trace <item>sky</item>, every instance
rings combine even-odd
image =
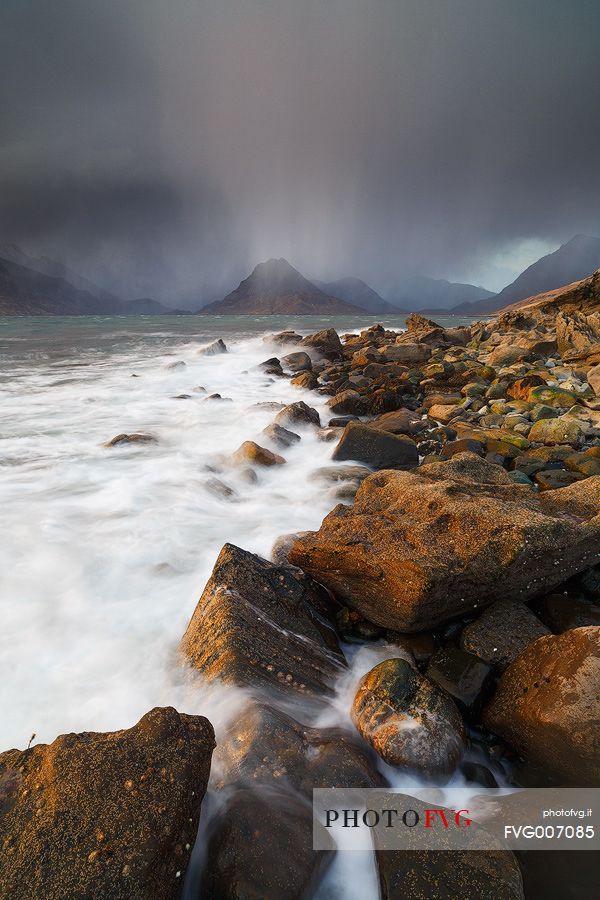
[[[593,0],[168,0],[3,0],[0,9],[0,241],[55,258],[128,297],[152,296],[167,302],[212,298],[233,286],[262,259],[283,256],[309,277],[359,276],[383,292],[415,273],[472,282],[498,291],[530,262],[579,233],[600,235],[600,87],[597,62],[600,4]]]

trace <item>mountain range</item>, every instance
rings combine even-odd
[[[391,315],[417,310],[428,314],[474,316],[492,313],[539,294],[557,289],[585,278],[600,268],[600,238],[583,235],[577,235],[556,250],[533,263],[510,284],[497,294],[476,286],[420,276],[399,281],[381,295],[365,282],[355,277],[344,277],[334,281],[309,280],[284,259],[272,259],[259,264],[248,277],[224,298],[206,304],[197,311],[201,314],[294,315],[354,315],[365,313]],[[0,245],[0,315],[141,315],[186,314],[187,310],[173,309],[151,298],[125,301],[58,262],[46,257],[31,257],[14,245]]]
[[[149,298],[127,301],[122,300],[59,263],[46,257],[36,258],[30,257],[14,245],[0,246],[0,315],[45,316],[50,315],[148,315],[175,314],[185,312],[171,309]]]

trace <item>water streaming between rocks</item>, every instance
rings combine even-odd
[[[275,410],[255,405],[305,400],[320,411],[326,424],[325,399],[264,374],[256,365],[277,351],[263,341],[263,334],[289,327],[308,332],[334,324],[340,332],[368,327],[374,319],[202,317],[143,317],[134,319],[6,319],[0,322],[0,455],[3,537],[0,546],[2,628],[0,632],[0,684],[2,688],[1,749],[26,746],[33,732],[37,743],[51,741],[58,733],[111,730],[131,726],[151,707],[172,705],[182,712],[206,714],[218,732],[244,703],[243,693],[229,688],[193,685],[175,661],[175,651],[222,544],[227,541],[268,558],[273,542],[281,533],[316,528],[337,499],[313,474],[330,461],[332,446],[305,430],[300,443],[284,451],[287,465],[261,470],[254,483],[228,458],[245,439],[260,440],[260,431],[274,419]],[[376,877],[369,847],[363,856],[339,855],[320,889],[319,898],[344,898],[376,896]],[[352,652],[352,667],[322,724],[349,724],[348,712],[353,684],[376,660],[398,652],[375,647]],[[158,443],[107,448],[103,444],[119,432],[150,432]],[[220,336],[230,348],[226,355],[202,356],[197,348]],[[401,329],[403,317],[383,317],[384,325]],[[224,399],[206,399],[215,392]]]

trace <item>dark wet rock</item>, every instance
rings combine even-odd
[[[308,348],[316,352],[318,355],[330,360],[340,359],[343,355],[343,348],[338,334],[333,328],[329,328],[303,338],[300,342],[300,346]]]
[[[465,736],[462,718],[452,699],[429,680],[417,673],[406,659],[387,659],[373,668],[360,681],[351,711],[352,719],[360,733],[388,764],[417,772],[427,778],[441,778],[451,776],[465,751]]]
[[[213,477],[206,480],[203,485],[206,490],[213,495],[222,499],[231,499],[236,496],[236,492],[231,487],[221,480],[215,477]]]
[[[498,601],[483,612],[481,616],[463,629],[461,636],[461,648],[503,671],[530,644],[538,638],[549,633],[548,629],[524,603],[518,600],[504,599]]]
[[[347,416],[343,416],[335,417],[329,420],[328,426],[335,428],[344,428],[349,422],[358,420],[356,416],[349,415]]]
[[[178,714],[173,708],[157,708],[146,714],[133,728],[111,733],[64,734],[49,745],[38,745],[25,751],[13,750],[0,754],[0,839],[2,854],[0,896],[6,900],[85,898],[110,898],[114,900],[175,900],[180,897],[187,864],[196,836],[202,798],[206,789],[214,743],[214,729],[204,717]]]
[[[300,436],[293,432],[277,424],[273,423],[265,428],[262,433],[276,445],[281,448],[288,448],[301,440]]]
[[[214,401],[231,402],[231,398],[223,397],[218,393],[214,393],[207,396],[204,400],[210,401]]]
[[[259,445],[252,441],[245,441],[232,456],[232,461],[236,464],[252,463],[256,465],[268,467],[285,464],[286,460],[279,455]]]
[[[292,345],[299,344],[302,340],[302,336],[292,331],[286,331],[270,335],[264,338],[264,342],[275,344],[279,346]]]
[[[506,471],[471,454],[460,454],[445,462],[428,464],[410,472],[385,471],[371,475],[359,487],[353,506],[337,506],[324,520],[318,532],[310,532],[293,546],[289,559],[336,593],[341,601],[361,612],[369,621],[400,632],[425,630],[460,613],[472,612],[504,598],[508,587],[513,598],[524,600],[551,590],[570,576],[587,569],[598,561],[600,552],[600,476],[562,489],[541,494],[513,483]]]
[[[112,447],[133,444],[153,444],[157,443],[157,439],[153,435],[142,433],[123,433],[116,436],[105,444],[106,447]]]
[[[437,651],[431,659],[426,671],[427,678],[444,690],[452,697],[463,714],[469,719],[478,715],[491,687],[493,668],[478,657],[453,645],[449,645]]]
[[[436,838],[446,849],[433,850],[423,849],[422,831],[418,828],[406,829],[407,849],[377,850],[376,857],[379,875],[381,900],[477,900],[524,900],[522,877],[515,855],[485,833],[480,826],[473,825],[463,831],[469,848],[458,851],[453,849],[451,829]],[[394,794],[380,804],[385,808],[416,809],[419,813],[421,821],[425,821],[427,804],[407,795]],[[449,809],[447,815],[449,821],[453,815]],[[548,854],[533,854],[544,857]]]
[[[210,680],[218,678],[230,683],[259,690],[274,690],[285,695],[319,695],[330,693],[335,680],[345,665],[332,625],[325,616],[331,605],[327,593],[308,577],[287,567],[277,566],[230,544],[224,545],[180,645],[184,658]]]
[[[259,789],[246,787],[232,791],[219,814],[209,841],[206,866],[201,878],[198,900],[289,900],[306,900],[312,896],[332,859],[332,852],[313,850],[313,817],[310,802],[277,787],[267,788],[263,786]]]
[[[414,660],[419,667],[426,665],[435,652],[435,642],[432,632],[423,632],[416,634],[401,634],[387,629],[386,635],[386,639],[389,643],[397,645],[407,652]]]
[[[384,780],[374,767],[355,735],[339,728],[315,728],[304,725],[272,706],[251,702],[225,733],[220,741],[214,764],[223,784],[234,782],[285,786],[311,800],[313,788],[344,787],[369,788],[383,785]]]
[[[310,356],[305,352],[299,351],[288,355],[282,358],[281,363],[284,368],[296,374],[305,371],[312,369],[312,362]]]
[[[275,417],[274,423],[284,427],[293,426],[305,426],[314,425],[320,428],[320,418],[317,410],[309,406],[303,401],[299,401],[285,406]]]
[[[350,422],[345,428],[341,438],[333,454],[333,460],[354,460],[378,469],[398,469],[411,468],[418,465],[418,453],[415,443],[408,436],[391,434],[365,424],[357,422]]]
[[[600,626],[591,626],[567,631],[559,635],[547,635],[530,644],[503,674],[494,697],[484,712],[484,724],[493,732],[508,742],[527,760],[540,766],[559,779],[561,783],[585,787],[600,786]]]
[[[453,456],[458,454],[467,452],[474,453],[479,456],[483,456],[487,450],[484,442],[466,438],[447,442],[443,447],[440,455],[442,459],[449,459]]]
[[[183,394],[176,395],[172,398],[175,399],[180,400],[184,400],[191,399],[191,395],[186,393],[181,393]]]
[[[222,339],[218,339],[204,347],[201,347],[198,351],[199,355],[210,356],[219,355],[227,352],[227,348],[226,345]]]
[[[286,404],[276,401],[263,401],[252,404],[251,409],[257,409],[271,411],[278,411],[284,408]]]
[[[318,376],[313,371],[303,371],[292,378],[290,383],[296,387],[308,390],[313,390],[317,388],[319,384]]]
[[[186,362],[182,360],[173,361],[165,364],[163,368],[168,371],[178,370],[186,367]]]
[[[346,465],[344,466],[332,466],[322,467],[311,473],[310,479],[326,483],[334,483],[344,481],[351,481],[360,483],[367,477],[372,474],[371,470],[363,466],[358,466]]]
[[[266,369],[281,368],[281,363],[278,357],[272,357],[266,360],[265,360],[259,364],[258,368]]]
[[[539,618],[549,630],[557,634],[571,629],[593,625],[600,626],[600,605],[572,596],[567,593],[553,593],[534,601],[532,607]]]
[[[569,850],[552,849],[552,852],[514,851],[522,873],[526,900],[578,900],[596,900],[600,887],[600,877],[595,853],[573,853]]]

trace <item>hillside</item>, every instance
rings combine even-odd
[[[348,276],[331,282],[314,281],[315,285],[326,294],[370,312],[377,313],[396,314],[404,312],[385,300],[372,288],[365,282],[360,279]]]
[[[583,235],[577,235],[553,252],[541,258],[526,269],[510,284],[492,298],[472,304],[458,306],[452,310],[453,313],[484,314],[501,310],[519,301],[547,292],[570,285],[590,275],[600,267],[600,238]]]
[[[495,295],[486,289],[471,284],[450,282],[444,279],[436,279],[425,276],[416,276],[399,281],[385,292],[385,299],[396,308],[414,311],[426,312],[430,310],[435,310],[439,313],[464,303],[469,304],[485,300]]]
[[[30,258],[13,247],[5,248],[15,257],[28,260],[37,268],[32,268],[12,260],[0,257],[0,315],[9,316],[113,315],[166,314],[176,314],[184,311],[170,309],[154,300],[146,299],[130,301],[122,301],[106,291],[97,288],[85,279],[51,260]],[[57,274],[50,273],[66,272],[78,285]]]
[[[267,261],[256,266],[250,276],[241,282],[239,286],[222,300],[208,305],[200,310],[200,314],[225,315],[331,315],[335,314],[346,315],[363,314],[365,310],[334,297],[330,296],[307,279],[284,259],[280,258]]]

